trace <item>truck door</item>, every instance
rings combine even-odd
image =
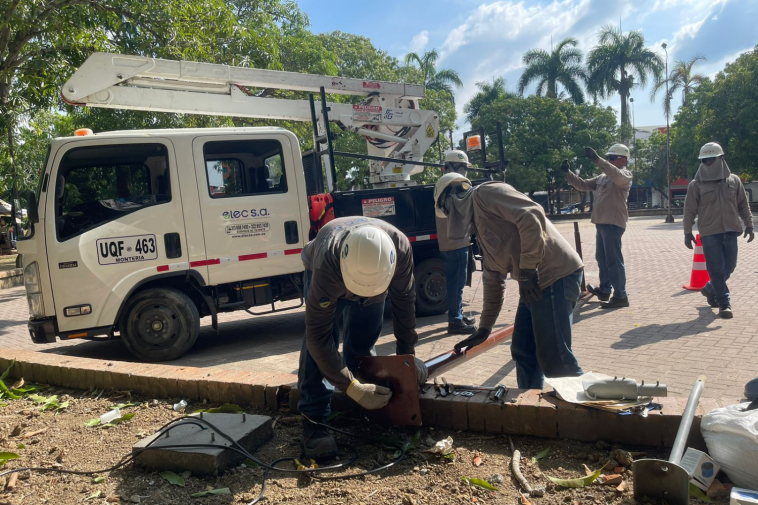
[[[214,285],[231,282],[299,272],[303,270],[300,252],[307,239],[307,230],[302,227],[305,197],[300,195],[295,170],[296,162],[292,153],[292,141],[287,134],[266,134],[197,137],[192,144],[196,168],[210,283]]]
[[[61,332],[112,326],[122,301],[140,281],[157,274],[157,265],[178,262],[187,249],[174,150],[170,141],[153,137],[138,139],[92,138],[85,141],[75,141],[64,145],[57,152],[47,197],[45,228],[48,259],[58,326]]]

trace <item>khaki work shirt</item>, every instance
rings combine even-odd
[[[695,178],[689,183],[685,202],[683,224],[685,234],[691,233],[697,215],[698,230],[701,237],[720,233],[733,232],[742,232],[744,227],[753,227],[752,215],[743,184],[738,175],[732,174],[726,179],[718,181],[701,181]]]
[[[437,237],[439,250],[443,252],[456,250],[469,247],[471,243],[470,237],[459,240],[453,240],[448,237],[447,228],[447,218],[442,218],[435,216],[436,221]]]
[[[385,221],[357,216],[333,219],[321,229],[315,239],[306,245],[301,255],[305,268],[313,272],[306,301],[306,343],[308,350],[326,379],[336,387],[345,390],[354,378],[334,344],[332,334],[338,298],[361,302],[365,305],[383,302],[387,296],[387,292],[368,299],[358,297],[346,289],[340,269],[340,254],[342,245],[350,230],[369,225],[382,229],[391,237],[396,249],[397,258],[396,268],[388,289],[391,301],[394,333],[397,340],[397,354],[415,354],[414,350],[417,340],[415,310],[415,284],[413,274],[413,257],[411,245],[406,236],[396,228]]]
[[[627,168],[619,169],[603,158],[599,158],[595,163],[604,173],[591,179],[582,179],[569,170],[566,174],[568,183],[579,191],[595,191],[591,222],[597,224],[613,224],[625,229],[628,221],[627,199],[632,185],[632,174]]]
[[[491,181],[474,188],[473,203],[477,241],[483,256],[483,308],[480,320],[480,328],[492,329],[503,304],[506,274],[510,273],[512,278],[519,277],[521,269],[538,269],[540,288],[545,289],[558,280],[582,268],[583,264],[579,256],[547,218],[541,206],[508,184]]]

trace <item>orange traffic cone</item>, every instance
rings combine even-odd
[[[705,258],[699,234],[696,237],[696,244],[695,248],[690,282],[689,285],[683,285],[683,288],[692,291],[698,291],[704,287],[710,280],[706,267]]]

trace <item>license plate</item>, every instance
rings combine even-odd
[[[158,258],[158,252],[157,243],[155,235],[143,235],[97,239],[96,244],[99,265],[103,265],[118,264],[154,260]]]

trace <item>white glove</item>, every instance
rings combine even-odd
[[[372,384],[362,384],[355,378],[346,390],[346,394],[363,408],[367,410],[375,410],[383,408],[390,400],[392,396],[392,391],[388,388]]]
[[[417,383],[420,387],[424,385],[428,377],[428,370],[424,362],[418,358],[414,357],[416,372]]]

